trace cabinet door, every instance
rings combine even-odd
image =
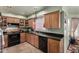
[[[20,19],[20,27],[25,26],[25,20],[24,19]]]
[[[45,23],[44,24],[45,28],[49,28],[47,29],[52,28],[60,28],[60,12],[58,11],[54,11],[56,12],[49,13],[44,16],[45,18]]]
[[[50,20],[51,24],[50,22],[51,25],[51,28],[60,28],[60,22],[59,15],[59,11],[57,11],[50,14],[50,16],[51,19]]]
[[[25,20],[25,26],[26,26],[30,25],[28,24],[28,20]]]
[[[29,42],[29,43],[38,48],[39,48],[39,40],[37,35],[31,34],[30,33]]]
[[[34,44],[35,47],[39,48],[39,40],[37,35],[35,35]]]
[[[13,18],[7,17],[7,23],[11,23],[15,22]]]
[[[20,36],[21,43],[25,42],[26,40],[26,38],[25,33],[21,33]]]
[[[5,44],[3,46],[4,48],[8,47],[8,35],[4,35],[4,40]]]
[[[46,28],[51,28],[50,25],[50,16],[51,15],[47,14],[43,17],[45,17],[45,21],[44,26]]]
[[[28,22],[29,26],[33,28],[34,30],[35,24],[35,20],[33,19],[32,19],[28,20]]]
[[[20,21],[20,19],[18,19],[14,18],[14,23],[19,23]]]
[[[59,53],[60,51],[60,43],[59,45],[60,41],[53,39],[48,39],[48,52],[51,53]]]
[[[27,43],[29,36],[28,38],[28,33],[25,33],[25,40]]]
[[[26,39],[29,44],[31,40],[31,34],[27,33],[27,35]]]
[[[30,20],[28,20],[30,28],[31,26],[32,28],[33,21],[31,18]]]
[[[31,43],[34,47],[34,43],[35,37],[32,33],[31,35]]]

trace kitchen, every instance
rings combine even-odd
[[[1,6],[0,9],[0,22],[1,20],[0,24],[0,28],[1,28],[3,32],[2,39],[1,44],[2,42],[1,46],[2,52],[5,53],[63,53],[64,51],[64,11],[63,11],[61,6]]]

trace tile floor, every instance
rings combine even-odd
[[[44,53],[42,51],[36,48],[29,44],[29,43],[26,42],[15,46],[14,46],[7,48],[3,49],[3,53]]]

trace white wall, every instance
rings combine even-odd
[[[67,50],[69,43],[70,38],[69,37],[70,32],[71,28],[71,18],[74,17],[78,17],[78,14],[74,14],[73,12],[69,12],[69,11],[68,7],[64,7],[61,9],[65,12],[63,13],[67,15],[64,16],[64,19],[68,20],[67,21],[66,25],[64,22],[64,52],[67,52]],[[73,10],[73,9],[72,8],[72,10]]]
[[[70,30],[71,22],[70,24],[71,20],[70,18],[66,18],[67,22],[66,25],[64,22],[64,52],[67,52],[67,50],[69,43],[70,37],[69,39]]]

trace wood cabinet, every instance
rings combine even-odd
[[[19,23],[19,19],[18,18],[8,17],[7,18],[7,23]]]
[[[48,39],[48,53],[59,53],[60,51],[60,41],[59,41],[55,39]]]
[[[7,17],[3,17],[3,27],[5,27],[6,29],[7,25]]]
[[[20,19],[20,27],[24,27],[25,25],[25,20],[24,19]]]
[[[49,29],[50,27],[51,29],[50,21],[51,23],[50,19],[50,15],[48,14],[47,14],[43,17],[45,17],[45,20],[44,27]]]
[[[25,26],[26,26],[30,25],[28,24],[28,20],[25,20]]]
[[[31,34],[30,43],[31,44],[36,47],[39,48],[39,40],[37,35]]]
[[[30,43],[31,35],[32,34],[27,33],[26,37],[26,41],[29,43]]]
[[[56,12],[52,12],[44,15],[45,20],[44,27],[49,29],[52,28],[60,28],[60,12],[58,11],[54,11]]]
[[[5,48],[8,47],[8,35],[4,35],[4,43],[6,43],[2,46]]]
[[[30,38],[30,42],[33,46],[34,45],[34,41],[35,37],[32,33],[31,35]]]
[[[26,41],[26,33],[21,33],[20,36],[20,42],[22,43]]]
[[[28,33],[27,36],[27,42],[38,48],[39,48],[39,40],[37,35],[31,34]]]
[[[33,28],[34,30],[35,26],[35,19],[33,18],[31,19],[29,19],[28,22],[29,26]]]
[[[17,18],[15,18],[14,21],[15,23],[19,23],[20,20]]]
[[[39,39],[37,35],[34,35],[34,46],[38,48],[39,48]]]

